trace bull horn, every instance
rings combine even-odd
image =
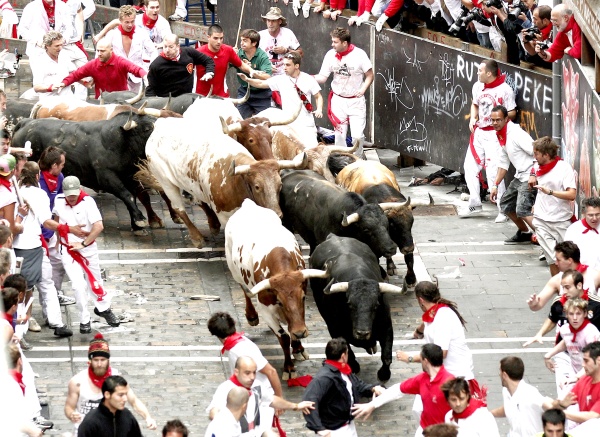
[[[221,124],[222,130],[225,135],[229,135],[229,128],[227,124],[222,116],[219,116],[219,117]]]
[[[242,130],[242,126],[241,123],[237,122],[228,125],[228,130],[229,134],[237,132],[239,132]]]
[[[130,110],[129,116],[127,121],[123,127],[123,129],[127,131],[135,128],[136,126],[137,128],[137,124],[136,122],[132,120],[132,111]]]
[[[395,202],[379,203],[380,208],[384,211],[390,210],[391,209],[395,209],[403,207],[409,207],[411,203],[411,199],[409,196],[408,199],[404,202]]]
[[[346,292],[347,291],[349,287],[349,283],[347,282],[341,282],[331,285],[331,286],[326,294],[330,294],[342,292]]]
[[[395,293],[402,294],[403,292],[403,288],[392,284],[386,283],[379,283],[379,288],[381,293]]]
[[[171,106],[172,94],[170,93],[169,92],[169,96],[167,101],[165,105],[162,109],[165,110],[171,110]]]
[[[410,206],[414,208],[414,207],[419,206],[430,206],[434,205],[434,201],[430,193],[428,193],[429,199],[429,203],[420,201],[412,203]]]
[[[359,214],[357,213],[352,213],[348,217],[344,211],[344,214],[342,222],[342,226],[346,227],[353,223],[357,222],[360,218]]]
[[[297,108],[288,119],[277,121],[269,122],[270,126],[274,126],[287,125],[291,123],[296,120],[300,113],[302,108],[302,103],[301,101]]]
[[[352,149],[347,148],[349,147],[343,146],[326,145],[327,149],[330,153],[351,153],[355,151],[354,145]]]
[[[140,90],[137,95],[131,98],[132,99],[125,100],[125,103],[132,105],[140,101],[145,95],[145,85],[142,80],[142,83],[140,89]]]
[[[254,296],[261,292],[262,291],[267,290],[271,288],[270,279],[264,279],[257,284],[250,290],[250,294]]]
[[[236,99],[230,98],[230,100],[234,105],[238,105],[244,103],[248,101],[250,94],[250,86],[247,86],[247,90],[245,95],[244,97],[240,99]]]
[[[232,163],[230,169],[230,175],[239,175],[248,173],[250,171],[251,167],[250,165],[244,165],[236,166],[235,164],[235,160],[232,160]]]
[[[210,87],[208,94],[207,93],[206,98],[210,98],[212,96],[213,90],[213,84],[211,84]]]
[[[105,104],[104,100],[103,93],[102,89],[99,89],[100,97],[99,101],[99,105],[103,105]]]
[[[138,110],[138,114],[142,115],[146,115],[153,116],[157,118],[161,117],[161,110],[160,110],[153,108],[146,108],[148,101],[146,101],[148,100],[144,101],[140,108]]]
[[[322,279],[329,277],[329,273],[325,270],[313,269],[304,269],[303,268],[302,273],[304,280],[306,280],[312,278],[324,278]]]
[[[296,156],[293,160],[279,160],[278,165],[280,170],[285,169],[301,169],[305,168],[308,164],[308,157],[306,152],[302,152]]]

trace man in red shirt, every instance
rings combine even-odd
[[[391,387],[382,394],[367,404],[355,404],[353,408],[353,414],[357,419],[369,417],[373,410],[393,400],[399,399],[405,394],[413,394],[422,396],[423,410],[421,416],[419,429],[415,435],[420,435],[423,429],[433,424],[444,423],[446,413],[451,410],[441,390],[441,386],[446,382],[455,378],[443,367],[443,352],[440,346],[433,343],[423,345],[420,353],[423,373]]]
[[[221,26],[217,25],[211,25],[208,30],[208,43],[197,50],[213,59],[215,65],[214,70],[214,77],[206,81],[199,80],[205,75],[205,68],[201,65],[196,66],[197,83],[196,86],[196,93],[207,96],[212,86],[212,94],[221,97],[229,97],[229,92],[225,90],[225,75],[230,64],[235,67],[246,73],[252,77],[253,71],[250,65],[243,63],[235,51],[232,47],[223,43],[224,36],[224,32]]]
[[[52,90],[58,90],[82,79],[86,77],[93,77],[95,85],[95,95],[98,99],[102,90],[110,92],[127,90],[127,74],[131,73],[137,77],[142,78],[147,87],[147,72],[142,68],[123,58],[113,54],[112,45],[108,40],[102,39],[97,45],[96,49],[99,57],[89,62],[77,69],[59,83],[52,86]]]
[[[543,50],[538,44],[535,49],[541,59],[547,62],[553,62],[561,58],[566,54],[576,59],[581,59],[581,30],[574,17],[573,11],[564,4],[559,4],[552,9],[551,16],[551,22],[557,28],[557,33],[554,41],[547,50]]]

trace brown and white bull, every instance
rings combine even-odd
[[[187,226],[193,244],[197,247],[202,247],[205,239],[187,215],[181,191],[189,193],[205,212],[212,234],[217,233],[246,198],[252,198],[261,206],[272,209],[280,216],[279,195],[281,184],[280,170],[288,168],[303,168],[306,164],[306,156],[302,155],[291,161],[279,161],[272,159],[257,161],[244,147],[228,136],[222,133],[204,132],[200,136],[196,126],[190,127],[189,120],[169,118],[157,120],[152,134],[146,143],[147,168],[170,200],[174,209]]]
[[[248,198],[229,220],[225,228],[225,248],[227,263],[234,280],[239,283],[245,293],[246,307],[246,317],[250,325],[256,326],[261,318],[279,339],[285,358],[282,380],[296,377],[295,369],[290,352],[290,345],[296,361],[310,358],[301,343],[301,338],[306,338],[309,334],[305,321],[305,297],[308,278],[327,278],[327,272],[322,270],[306,269],[300,248],[294,235],[282,225],[281,221],[275,212],[257,205]],[[252,301],[253,295],[257,297],[256,309]]]
[[[117,104],[97,105],[73,98],[68,100],[60,97],[47,97],[34,105],[30,115],[31,119],[54,118],[71,121],[88,121],[109,120],[121,113],[131,113],[142,115],[150,115],[158,118],[163,117],[171,117],[180,118],[183,116],[171,110],[147,108],[143,105],[138,109],[129,105]]]
[[[404,283],[405,287],[413,288],[416,284],[416,277],[414,271],[414,243],[412,235],[412,228],[414,220],[412,209],[419,205],[430,205],[434,203],[430,195],[430,203],[416,202],[411,203],[410,196],[407,200],[402,194],[393,172],[379,162],[358,160],[345,167],[337,174],[336,183],[350,191],[360,194],[370,203],[380,205],[388,219],[390,237],[397,245],[404,257],[407,268]],[[387,257],[387,265],[388,275],[397,274],[396,267],[391,257]]]

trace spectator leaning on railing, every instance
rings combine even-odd
[[[581,59],[581,30],[574,18],[573,11],[563,4],[553,7],[551,14],[551,22],[556,27],[558,32],[552,44],[548,49],[544,49],[540,44],[536,45],[536,51],[543,60],[547,62],[553,62],[561,58],[566,54],[576,59]]]
[[[548,41],[551,35],[552,28],[551,17],[552,8],[546,5],[542,5],[535,8],[533,12],[532,20],[534,28],[524,29],[521,33],[521,37],[522,45],[526,53],[525,54],[523,60],[533,63],[541,67],[550,68],[550,63],[543,60],[536,51],[536,46],[538,42]]]

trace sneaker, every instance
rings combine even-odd
[[[111,308],[101,312],[96,308],[94,308],[94,313],[99,316],[105,319],[108,324],[113,327],[117,327],[120,325],[120,321],[118,317],[113,313]]]
[[[168,17],[170,21],[181,21],[186,17],[182,17],[177,14],[174,14]]]
[[[34,332],[41,332],[41,327],[36,320],[32,317],[29,320],[29,326],[28,330]]]
[[[53,422],[50,421],[46,419],[42,416],[38,416],[33,419],[33,421],[34,425],[39,428],[43,430],[52,429],[54,425]]]
[[[88,323],[84,323],[80,324],[80,329],[79,329],[81,334],[88,334],[92,332],[91,325],[91,324],[89,321]]]
[[[61,338],[66,337],[71,337],[73,334],[72,330],[65,326],[60,326],[62,327],[58,327],[54,328],[54,335]]]
[[[468,201],[470,198],[470,194],[468,193],[461,193],[460,200],[463,201]]]
[[[60,293],[59,291],[58,297],[59,303],[61,306],[65,306],[75,304],[76,302],[75,298]]]
[[[19,344],[22,350],[30,350],[33,348],[23,337],[19,342]]]
[[[475,215],[476,215],[482,212],[482,206],[478,206],[476,207],[469,207],[460,209],[458,213],[458,216],[462,218],[469,217]]]
[[[539,261],[546,261],[546,257],[544,252],[540,247],[539,251],[539,255],[538,257]]]
[[[48,401],[47,397],[38,397],[38,399],[40,406],[45,407],[43,406],[48,406]]]
[[[495,219],[495,223],[504,223],[508,221],[508,217],[504,214],[503,213],[499,213]]]
[[[504,241],[504,243],[508,245],[515,244],[523,244],[530,243],[531,241],[532,233],[527,232],[523,232],[519,230],[518,230],[516,234],[512,237]]]

